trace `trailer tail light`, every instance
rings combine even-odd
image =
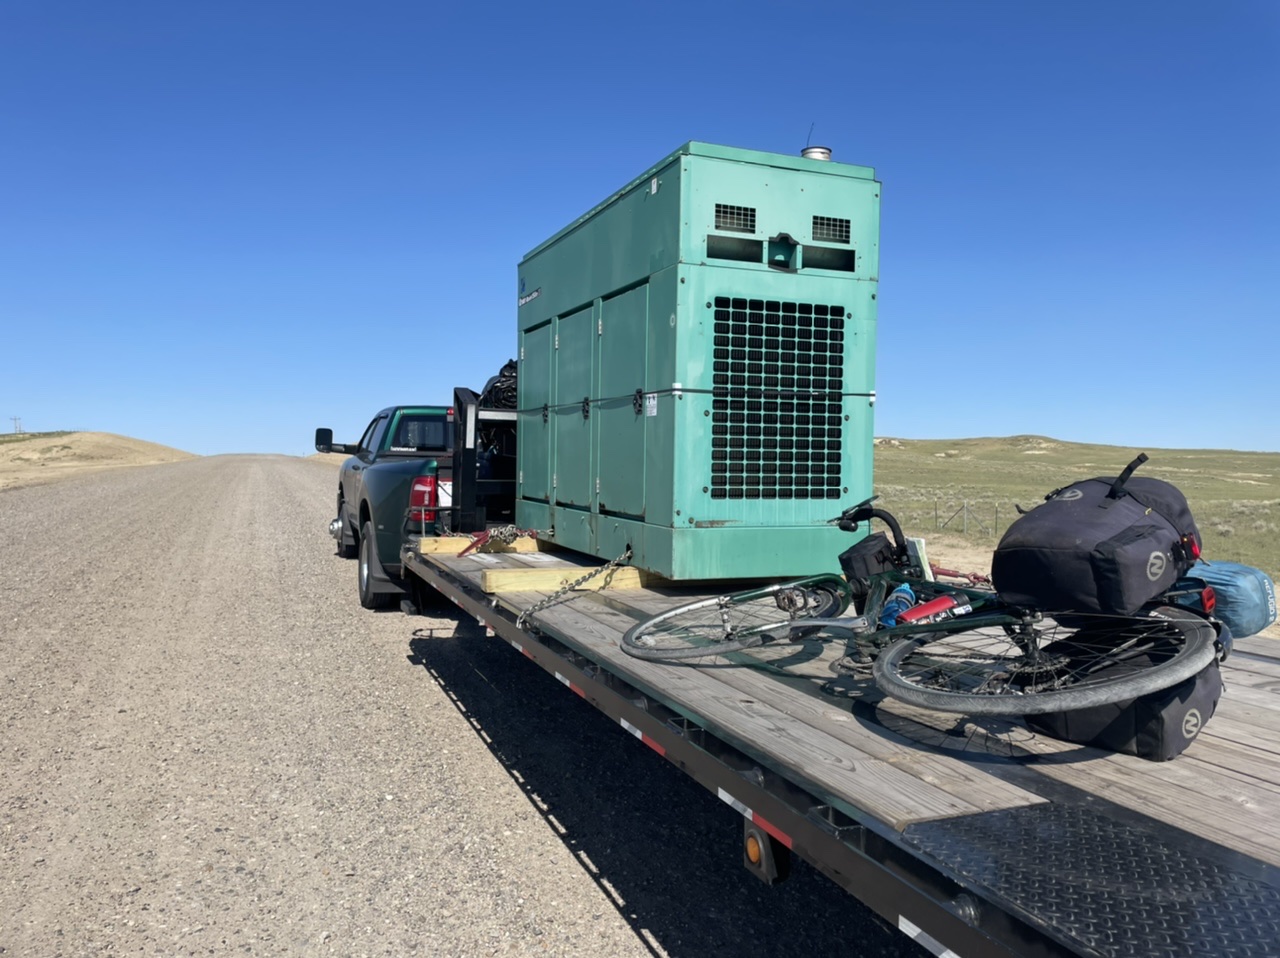
[[[435,509],[438,505],[437,490],[437,480],[435,476],[421,476],[414,479],[410,491],[408,517],[411,522],[433,522],[437,519]]]

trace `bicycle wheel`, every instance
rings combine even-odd
[[[621,648],[630,655],[647,660],[676,660],[712,656],[757,647],[772,641],[790,639],[819,631],[821,624],[799,629],[794,624],[801,620],[834,618],[844,612],[849,603],[848,586],[836,576],[822,576],[716,597],[702,599],[660,614],[629,629],[623,636]]]
[[[963,618],[956,619],[957,631],[907,637],[891,645],[876,661],[872,670],[878,686],[888,695],[924,708],[975,715],[1014,716],[1073,710],[1128,700],[1172,685],[1199,672],[1214,658],[1216,631],[1207,621],[1184,609],[1164,606],[1133,617],[1071,615],[1072,628],[1048,618],[1021,626],[965,627]]]

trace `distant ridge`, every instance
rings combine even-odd
[[[174,462],[196,458],[193,454],[166,446],[129,437],[99,432],[50,432],[0,435],[0,490],[50,482],[76,475],[107,469]]]

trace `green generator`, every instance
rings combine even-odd
[[[631,564],[673,579],[777,578],[838,569],[837,554],[853,540],[827,523],[845,507],[871,495],[880,187],[871,168],[831,162],[829,150],[815,148],[798,157],[689,142],[526,255],[519,267],[519,331],[517,524],[572,549],[610,560],[631,549]]]

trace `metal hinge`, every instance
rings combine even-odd
[[[525,348],[521,345],[520,352],[520,361],[523,362],[525,357]]]
[[[601,489],[601,481],[598,476],[595,480],[595,493],[599,496]]]
[[[558,474],[553,473],[552,484],[552,488],[556,488],[558,484]]]
[[[559,337],[558,332],[554,336],[554,349],[558,350],[559,346]]]
[[[601,316],[598,320],[598,335],[603,335],[603,320]]]
[[[522,485],[523,483],[523,470],[518,471],[518,483]]]

